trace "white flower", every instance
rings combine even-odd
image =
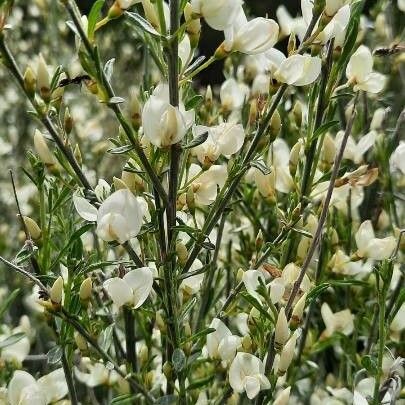
[[[290,365],[293,359],[295,349],[297,340],[301,333],[300,329],[297,329],[284,346],[280,355],[280,358],[278,364],[278,372],[279,374],[283,374],[286,372]]]
[[[227,170],[226,166],[220,165],[214,165],[197,177],[192,183],[192,187],[194,192],[195,204],[204,206],[209,205],[214,202],[217,195],[217,189],[223,187],[227,178]],[[189,178],[192,178],[196,176],[201,172],[201,168],[195,164],[191,164],[189,171]]]
[[[181,60],[183,70],[186,66],[186,63],[190,61],[189,60],[191,56],[191,47],[190,40],[188,35],[184,35],[184,38],[180,41],[179,46],[179,52],[178,50],[180,60]]]
[[[280,346],[284,345],[288,339],[290,335],[290,331],[288,327],[288,323],[285,312],[285,308],[283,307],[282,307],[279,312],[277,319],[277,321],[275,327],[275,343]]]
[[[114,371],[110,371],[103,363],[97,362],[93,363],[90,358],[84,356],[81,360],[80,367],[75,367],[74,372],[77,379],[88,387],[93,388],[97,386],[112,383],[117,381],[118,377],[117,373]]]
[[[393,319],[390,325],[390,330],[398,334],[399,337],[401,331],[405,329],[405,303],[403,303]]]
[[[10,405],[46,405],[59,400],[66,396],[68,392],[68,388],[65,379],[63,369],[60,368],[42,377],[36,381],[32,375],[24,371],[20,370],[15,371],[11,380],[8,386],[8,400]]]
[[[180,284],[180,288],[190,295],[198,293],[201,287],[204,277],[204,273],[202,273],[189,277],[185,278]],[[202,263],[199,259],[195,259],[192,265],[189,270],[191,272],[197,271],[203,267]]]
[[[144,106],[142,114],[143,131],[147,140],[157,147],[165,147],[179,142],[185,135],[187,131],[192,125],[194,121],[194,111],[185,111],[184,105],[180,102],[179,107],[172,106],[169,101],[169,86],[165,83],[160,83],[155,89]]]
[[[357,164],[362,163],[364,154],[374,145],[377,138],[377,132],[373,130],[361,137],[357,143],[354,141],[353,137],[349,136],[347,142],[343,157],[352,161]],[[335,146],[337,150],[339,150],[344,136],[344,131],[339,131],[336,136],[335,141]]]
[[[398,5],[398,9],[403,12],[405,12],[405,0],[398,0],[397,5]]]
[[[232,24],[239,12],[242,4],[242,0],[192,0],[191,3],[193,12],[204,17],[208,25],[215,30],[224,30]]]
[[[113,301],[113,302],[118,308],[126,304],[133,306],[135,309],[140,307],[146,300],[152,290],[153,282],[153,269],[147,267],[143,267],[127,272],[122,279],[117,277],[106,280],[103,284],[103,286]]]
[[[290,396],[291,387],[289,386],[280,392],[273,403],[273,405],[288,405]]]
[[[347,309],[334,313],[331,310],[327,303],[323,303],[321,309],[321,315],[327,329],[324,331],[324,335],[328,337],[332,335],[335,332],[340,332],[348,336],[353,332],[354,326],[353,320],[354,316],[349,309]]]
[[[367,220],[362,223],[359,228],[355,235],[355,238],[358,250],[357,253],[360,257],[364,257],[376,260],[382,260],[386,259],[390,257],[394,251],[397,243],[395,237],[391,236],[384,238],[380,239],[375,237],[373,227],[371,221]]]
[[[242,280],[248,293],[253,297],[260,303],[261,301],[261,297],[257,291],[257,289],[260,285],[260,279],[262,282],[262,284],[265,284],[265,279],[264,275],[261,271],[257,270],[247,270],[243,275]]]
[[[404,174],[405,176],[405,142],[401,142],[392,154],[390,158],[390,164],[391,170],[398,170]]]
[[[30,352],[30,341],[27,335],[30,333],[30,327],[26,328],[23,324],[23,317],[20,320],[20,325],[16,327],[11,330],[7,328],[5,332],[0,337],[0,343],[7,339],[16,334],[21,333],[25,333],[25,336],[18,340],[14,343],[6,346],[1,349],[0,358],[5,361],[18,362],[16,363],[21,364]]]
[[[278,39],[279,29],[278,24],[273,20],[259,17],[250,21],[246,21],[239,27],[233,27],[225,31],[225,51],[236,51],[250,55],[264,53],[274,46]]]
[[[239,352],[235,357],[229,369],[229,382],[234,391],[239,393],[246,392],[249,399],[254,399],[261,390],[265,390],[270,388],[270,382],[264,374],[264,365],[262,361],[252,354]]]
[[[290,150],[286,142],[282,138],[277,138],[272,144],[269,150],[268,158],[267,163],[272,169],[274,173],[275,183],[275,189],[279,192],[284,193],[288,193],[294,189],[294,182],[290,173],[289,166]]]
[[[375,93],[379,93],[384,87],[386,80],[385,76],[379,73],[372,72],[373,64],[373,58],[369,48],[361,44],[356,51],[351,57],[346,69],[346,76],[350,83],[354,84],[354,91],[362,90],[368,92]]]
[[[112,194],[102,203],[97,212],[97,233],[99,237],[105,241],[117,241],[121,244],[136,236],[139,232],[141,228],[143,220],[144,210],[135,196],[127,189],[121,189]]]
[[[296,86],[304,86],[313,83],[318,77],[321,71],[321,59],[318,57],[313,57],[309,55],[300,55],[296,54],[287,58],[283,61],[274,75],[277,80],[281,82]]]
[[[351,261],[350,257],[344,253],[341,249],[338,249],[331,259],[329,263],[332,268],[332,271],[339,274],[349,275],[354,276],[363,272],[368,272],[365,265],[362,261]]]
[[[249,95],[249,87],[243,83],[239,83],[233,78],[229,78],[222,83],[220,91],[220,97],[222,106],[227,110],[237,110],[241,109],[245,101]]]
[[[243,145],[245,137],[245,133],[242,124],[223,123],[213,127],[197,126],[193,128],[194,138],[208,131],[208,137],[206,141],[192,150],[196,155],[198,159],[202,164],[215,162],[219,157],[221,155],[229,156],[234,154],[240,150]]]
[[[99,179],[98,182],[98,183],[94,190],[96,196],[99,201],[102,201],[109,196],[111,192],[111,188],[109,184],[103,179]]]

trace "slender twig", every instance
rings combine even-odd
[[[35,96],[31,95],[25,88],[23,76],[16,63],[14,58],[5,42],[4,33],[0,33],[0,52],[3,57],[5,65],[16,80],[35,110],[40,120],[48,131],[60,150],[67,160],[84,188],[91,191],[93,189],[76,160],[72,151],[63,141],[60,137],[57,129],[52,122],[49,117],[35,99]]]
[[[137,358],[136,351],[135,328],[135,321],[133,313],[131,308],[124,307],[124,318],[125,328],[126,350],[127,364],[131,367],[132,372],[137,373]]]
[[[69,396],[72,405],[76,405],[79,404],[77,396],[77,394],[75,386],[71,369],[69,366],[66,355],[65,350],[64,348],[63,351],[61,360],[68,388]]]
[[[117,103],[107,103],[114,113],[136,153],[140,161],[143,168],[148,175],[152,183],[165,203],[168,202],[167,194],[162,185],[157,175],[144,152],[142,147],[134,133],[132,126],[127,121],[122,113],[121,109]],[[109,98],[112,99],[115,95],[114,91],[99,61],[98,54],[96,55],[97,50],[90,42],[85,33],[81,22],[80,17],[76,11],[76,5],[70,0],[65,0],[64,3],[67,10],[78,32],[87,52],[95,64],[98,72],[100,83],[104,89]]]
[[[41,291],[48,295],[48,291],[44,284],[35,276],[24,269],[18,266],[7,260],[1,256],[0,257],[0,261],[13,270],[19,273],[32,281],[39,286]]]

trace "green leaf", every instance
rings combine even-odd
[[[149,22],[137,13],[126,11],[125,14],[129,18],[130,22],[134,23],[137,27],[142,29],[144,31],[157,38],[161,38],[161,34],[157,31],[153,27]]]
[[[103,330],[99,337],[99,344],[103,351],[107,352],[109,349],[111,345],[113,340],[113,336],[114,324],[111,324]]]
[[[57,345],[56,345],[48,351],[47,356],[47,360],[49,364],[58,364],[61,359],[63,354],[63,350],[61,346]]]
[[[21,332],[20,332],[18,333],[17,333],[8,337],[0,342],[0,349],[13,345],[25,337],[25,333]]]
[[[243,294],[242,293],[242,298],[249,303],[261,313],[265,318],[271,322],[273,322],[274,321],[270,315],[256,299],[247,293]]]
[[[104,4],[104,0],[97,0],[93,5],[88,16],[88,30],[87,34],[90,39],[92,39],[94,35],[96,25],[102,8]]]
[[[331,129],[332,128],[339,124],[339,121],[335,120],[336,121],[332,121],[325,123],[318,128],[314,133],[312,137],[312,140],[314,140],[321,136]]]
[[[108,149],[107,152],[111,154],[118,155],[120,154],[124,154],[134,149],[133,145],[125,145],[115,148]]]
[[[185,108],[187,111],[193,109],[195,109],[201,105],[204,99],[205,98],[201,95],[197,94],[188,100],[185,104]]]
[[[19,289],[17,289],[15,290],[5,298],[4,302],[1,304],[0,309],[0,319],[1,319],[11,304],[17,297],[19,294],[21,290]]]
[[[50,89],[51,93],[55,90],[59,82],[59,79],[61,75],[63,72],[63,66],[61,65],[59,65],[56,69],[53,76],[51,80]]]
[[[186,358],[185,354],[182,349],[176,348],[173,353],[172,357],[172,361],[174,369],[176,372],[180,372],[184,367],[186,363]]]
[[[183,343],[191,342],[195,342],[202,338],[204,338],[208,335],[214,332],[215,332],[216,329],[214,328],[206,328],[191,336],[186,339]]]
[[[215,377],[215,375],[213,374],[211,375],[194,381],[187,387],[187,391],[189,391],[203,387],[209,384]]]
[[[187,315],[195,305],[197,302],[197,298],[195,297],[193,297],[186,305],[182,311],[179,317],[182,321],[183,320],[185,319]]]
[[[363,366],[372,376],[376,376],[378,372],[378,367],[376,362],[374,358],[369,355],[365,355],[361,360],[362,367]]]
[[[188,144],[182,146],[184,150],[185,149],[189,149],[193,148],[202,144],[207,140],[208,136],[208,132],[209,131],[205,132],[192,139]]]
[[[256,168],[264,175],[268,175],[272,172],[262,160],[256,160],[258,161],[253,161],[249,164],[253,167]]]
[[[111,404],[120,405],[129,405],[134,403],[134,395],[130,394],[124,394],[112,399]]]
[[[108,60],[105,65],[103,70],[108,80],[109,81],[110,81],[112,77],[115,60],[115,58],[111,58],[113,59]]]

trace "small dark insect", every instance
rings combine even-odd
[[[41,300],[45,300],[48,299],[49,295],[47,291],[41,290],[38,293],[39,297]]]
[[[90,76],[86,74],[82,75],[80,75],[73,78],[68,78],[62,79],[59,83],[58,87],[64,87],[71,84],[76,84],[80,85],[83,81],[86,81],[91,80]]]
[[[383,48],[379,48],[374,51],[374,55],[379,56],[388,56],[403,52],[405,51],[405,46],[397,44],[391,45],[393,46]]]

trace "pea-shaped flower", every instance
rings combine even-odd
[[[153,281],[153,273],[151,268],[147,267],[143,267],[131,271],[125,274],[123,278],[114,277],[105,281],[103,286],[112,300],[116,307],[120,308],[122,306],[127,304],[133,306],[135,309],[140,307],[147,299],[152,289]]]
[[[265,369],[263,362],[258,358],[252,354],[239,352],[235,357],[229,369],[229,382],[234,391],[241,393],[246,391],[248,398],[252,399],[256,397],[260,390],[265,390],[270,388],[270,383],[264,373]]]
[[[102,203],[97,212],[97,233],[100,238],[108,242],[113,241],[117,241],[121,244],[136,236],[140,231],[142,224],[144,210],[134,195],[127,189],[122,189],[115,192],[111,195]]]
[[[192,0],[191,3],[193,12],[198,15],[204,17],[208,25],[213,29],[222,31],[231,25],[237,16],[241,8],[242,2],[241,0]]]
[[[194,123],[194,111],[186,111],[184,106],[181,102],[178,107],[172,106],[169,101],[169,86],[165,83],[161,83],[155,89],[143,108],[142,117],[143,129],[146,139],[154,145],[158,147],[166,147],[179,142],[185,135],[187,131]]]
[[[384,87],[386,80],[384,75],[372,71],[373,65],[373,57],[368,47],[361,45],[351,57],[346,69],[346,76],[350,83],[354,85],[353,89],[356,91],[361,90],[372,93],[379,93]]]

